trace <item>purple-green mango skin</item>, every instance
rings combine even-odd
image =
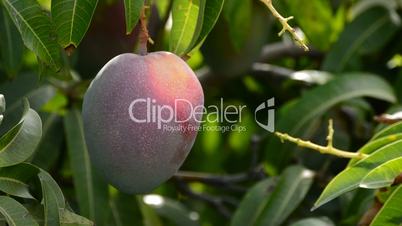
[[[123,192],[131,194],[139,194],[148,193],[173,176],[181,166],[191,149],[194,143],[197,134],[196,130],[171,132],[158,128],[156,123],[136,123],[130,118],[129,107],[133,100],[140,98],[154,98],[158,104],[173,106],[175,99],[185,99],[192,103],[193,107],[204,104],[204,97],[202,88],[193,71],[182,59],[171,53],[165,52],[155,52],[142,56],[129,53],[119,55],[110,60],[98,73],[85,94],[82,111],[85,137],[92,163],[104,176],[108,182]],[[178,109],[178,118],[187,117],[191,109],[187,104],[181,104]],[[135,117],[145,119],[146,111],[145,103],[133,110]],[[190,120],[180,124],[184,126],[197,127],[202,116],[198,115]],[[169,126],[179,126],[180,123],[172,121],[165,124]],[[162,114],[167,117],[166,110]]]

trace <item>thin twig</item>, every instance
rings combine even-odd
[[[351,158],[362,159],[368,156],[367,154],[356,152],[350,152],[341,150],[333,147],[333,135],[334,133],[332,120],[329,121],[328,130],[328,134],[327,139],[328,143],[327,146],[323,146],[315,144],[310,141],[306,141],[299,138],[295,138],[287,134],[278,132],[274,132],[276,133],[274,134],[280,138],[282,142],[287,141],[294,143],[301,147],[309,148],[310,149],[315,150],[323,154],[328,154],[343,158]]]
[[[282,25],[282,30],[277,34],[280,36],[284,34],[287,31],[291,34],[295,41],[306,51],[310,50],[309,49],[307,45],[305,43],[304,39],[299,36],[296,32],[294,28],[291,27],[288,23],[289,20],[293,19],[293,16],[288,17],[286,18],[281,15],[275,8],[272,3],[272,0],[261,0],[268,8],[270,10],[274,17],[276,17]]]
[[[179,179],[176,179],[176,184],[179,191],[185,195],[189,196],[189,197],[203,201],[207,203],[217,209],[218,212],[222,214],[225,218],[230,219],[231,215],[231,213],[229,209],[224,205],[225,201],[222,197],[217,197],[206,194],[199,193],[192,191],[188,185],[183,181]],[[233,204],[230,202],[229,202],[229,203]]]

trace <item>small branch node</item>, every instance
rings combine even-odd
[[[278,34],[280,36],[284,34],[287,31],[291,34],[293,38],[305,51],[309,51],[309,49],[305,42],[303,38],[298,35],[296,31],[288,24],[288,21],[294,18],[293,16],[288,17],[284,18],[275,8],[272,3],[272,0],[259,0],[262,2],[266,5],[273,15],[273,16],[277,18],[281,24],[283,28],[282,29]]]
[[[329,120],[327,142],[328,140],[328,142],[327,146],[322,146],[314,143],[310,141],[306,141],[299,138],[295,138],[285,133],[275,132],[275,135],[282,141],[280,142],[288,141],[295,144],[300,147],[311,149],[319,152],[323,154],[327,154],[336,156],[342,158],[351,158],[362,159],[367,157],[368,155],[367,154],[351,152],[346,151],[338,149],[333,147],[333,136],[334,132],[333,128],[333,124],[332,120]]]

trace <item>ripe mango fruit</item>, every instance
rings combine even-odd
[[[194,143],[202,116],[200,112],[204,103],[204,97],[202,88],[196,76],[190,67],[180,57],[168,52],[154,52],[143,56],[130,53],[121,54],[110,60],[98,73],[90,85],[84,97],[82,112],[85,138],[92,163],[104,176],[108,182],[123,192],[133,194],[148,193],[174,175],[186,158]]]

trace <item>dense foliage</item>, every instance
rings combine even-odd
[[[402,57],[401,0],[276,0],[272,3],[282,16],[295,16],[288,23],[297,29],[279,36],[284,20],[268,7],[271,1],[241,0],[109,0],[105,1],[89,0],[0,0],[0,173],[0,225],[28,226],[33,225],[81,225],[208,226],[212,225],[251,226],[264,225],[319,226],[342,225],[398,226],[402,224],[402,117],[395,113],[401,111],[402,91]],[[167,50],[181,56],[194,69],[204,89],[206,105],[234,104],[248,106],[235,126],[246,129],[229,131],[209,130],[200,131],[190,154],[179,172],[151,194],[141,195],[124,194],[106,183],[96,169],[92,167],[85,142],[81,114],[82,100],[91,80],[106,62],[119,53],[147,51]],[[275,98],[275,130],[320,144],[331,151],[333,147],[358,153],[348,159],[304,149],[287,142],[258,126],[257,121],[267,121],[267,114],[254,114],[254,109],[271,97]],[[291,37],[303,37],[310,50],[305,52]],[[230,122],[208,122],[206,127],[231,126]],[[333,118],[333,130],[326,123]]]

